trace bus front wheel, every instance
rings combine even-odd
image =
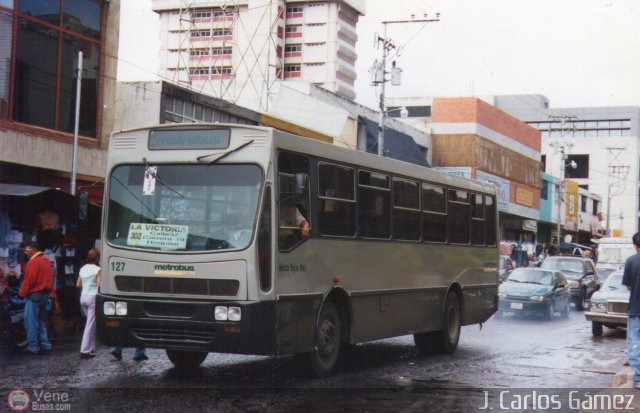
[[[455,292],[449,292],[446,297],[442,325],[443,329],[438,331],[418,333],[414,334],[414,341],[417,348],[420,353],[451,353],[456,350],[460,336],[461,324],[461,309],[459,297]]]
[[[167,349],[166,352],[169,359],[174,365],[178,369],[185,370],[198,368],[206,358],[209,352],[191,351],[173,350]]]
[[[316,344],[314,349],[310,354],[311,367],[314,373],[319,377],[327,377],[332,373],[337,363],[341,344],[341,332],[340,319],[338,311],[333,303],[329,302],[323,306],[316,328]]]

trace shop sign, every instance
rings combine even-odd
[[[520,187],[516,187],[515,202],[521,205],[524,205],[529,207],[533,207],[533,193],[529,190]]]
[[[528,231],[537,232],[537,221],[535,220],[523,220],[522,223],[522,229]]]
[[[140,247],[155,248],[163,250],[174,250],[185,249],[188,235],[188,226],[178,225],[139,223],[131,223],[127,241],[127,245]]]
[[[476,180],[483,182],[488,182],[493,183],[496,187],[497,201],[499,210],[507,212],[509,211],[509,204],[510,188],[509,181],[491,174],[478,170],[476,172]]]
[[[469,179],[471,179],[471,174],[472,168],[470,167],[434,167],[431,169],[434,169],[443,172],[462,177]]]
[[[578,201],[579,200],[578,193],[578,183],[575,181],[567,179],[566,182],[566,220],[571,221],[577,221],[578,217],[578,212],[579,208]]]

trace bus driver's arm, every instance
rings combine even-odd
[[[302,238],[308,238],[310,235],[310,227],[308,222],[296,207],[296,221],[301,230],[301,234]]]

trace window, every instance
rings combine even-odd
[[[365,238],[389,239],[391,231],[390,212],[390,180],[388,176],[376,172],[364,171],[359,171],[358,204],[360,235]]]
[[[598,201],[594,199],[593,202],[593,206],[592,213],[595,217],[598,213],[599,202]]]
[[[447,237],[446,202],[446,189],[441,187],[436,186],[429,184],[422,184],[422,196],[423,240],[430,242],[446,242]]]
[[[220,67],[215,67],[215,66],[211,68],[211,73],[214,74],[222,74],[227,75],[232,74],[232,68],[228,66]]]
[[[290,250],[304,240],[301,228],[304,221],[308,222],[311,228],[311,222],[309,214],[309,194],[308,185],[309,161],[307,157],[292,154],[283,152],[279,155],[278,162],[278,175],[279,195],[278,199],[279,217],[279,222],[278,243],[280,250]]]
[[[450,243],[461,244],[468,244],[470,240],[469,209],[469,204],[470,198],[468,192],[461,190],[448,190],[448,201],[447,205],[448,211],[448,237]]]
[[[192,18],[195,19],[199,19],[210,18],[211,16],[211,12],[209,11],[194,11],[192,14]]]
[[[287,33],[296,33],[301,32],[302,28],[301,25],[287,25],[285,31]]]
[[[83,77],[81,93],[80,134],[87,137],[96,137],[99,107],[98,100],[98,82],[103,75],[100,71],[100,57],[102,46],[100,27],[103,4],[97,1],[65,0],[63,8],[60,1],[25,1],[15,2],[15,9],[0,11],[0,118],[10,118],[15,121],[69,133],[74,131],[77,61],[79,52],[83,51]],[[12,46],[15,53],[12,57]]]
[[[584,195],[580,195],[581,203],[580,208],[581,212],[586,212],[587,208],[587,200],[588,198]]]
[[[419,186],[417,182],[410,181],[397,178],[393,180],[394,205],[393,212],[393,231],[395,239],[417,241],[420,239],[420,220],[419,197]]]
[[[473,245],[485,245],[485,218],[484,197],[480,195],[471,194],[470,200],[471,212],[471,241]]]
[[[303,6],[287,6],[286,11],[287,14],[296,13],[302,13],[303,11]]]
[[[209,68],[190,68],[189,71],[190,75],[208,75],[209,73]]]
[[[212,35],[215,37],[227,36],[231,36],[232,35],[232,31],[229,29],[214,29]]]
[[[301,52],[302,48],[301,44],[291,44],[293,45],[289,45],[285,46],[285,53],[288,53]]]
[[[224,47],[226,48],[214,48],[211,50],[211,54],[214,55],[231,55],[232,53],[232,48],[228,47]]]
[[[318,166],[318,195],[319,199],[318,212],[318,220],[319,230],[321,235],[327,235],[351,237],[355,235],[356,222],[355,213],[355,184],[354,180],[355,174],[354,169],[331,164],[321,163]]]
[[[540,197],[543,200],[548,200],[549,190],[549,181],[543,180],[542,185]]]
[[[193,30],[195,31],[191,31],[191,37],[194,38],[204,37],[208,37],[211,35],[211,31],[209,30]]]
[[[496,220],[496,205],[495,198],[490,196],[485,196],[485,216],[486,244],[489,246],[495,246],[497,241]]]

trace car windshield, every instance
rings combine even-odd
[[[584,268],[583,262],[578,259],[548,259],[542,262],[541,268],[558,270],[566,272],[582,273]]]
[[[549,285],[553,285],[553,276],[552,272],[536,269],[524,269],[520,268],[513,271],[506,281],[510,282],[529,283],[536,284]]]
[[[615,290],[623,288],[622,282],[623,276],[623,272],[613,272],[608,278],[603,287],[604,289]]]
[[[243,248],[249,245],[254,229],[262,177],[261,169],[257,165],[241,164],[176,164],[146,165],[118,165],[112,172],[109,179],[107,227],[107,240],[116,245],[152,250],[187,251],[221,250]]]

